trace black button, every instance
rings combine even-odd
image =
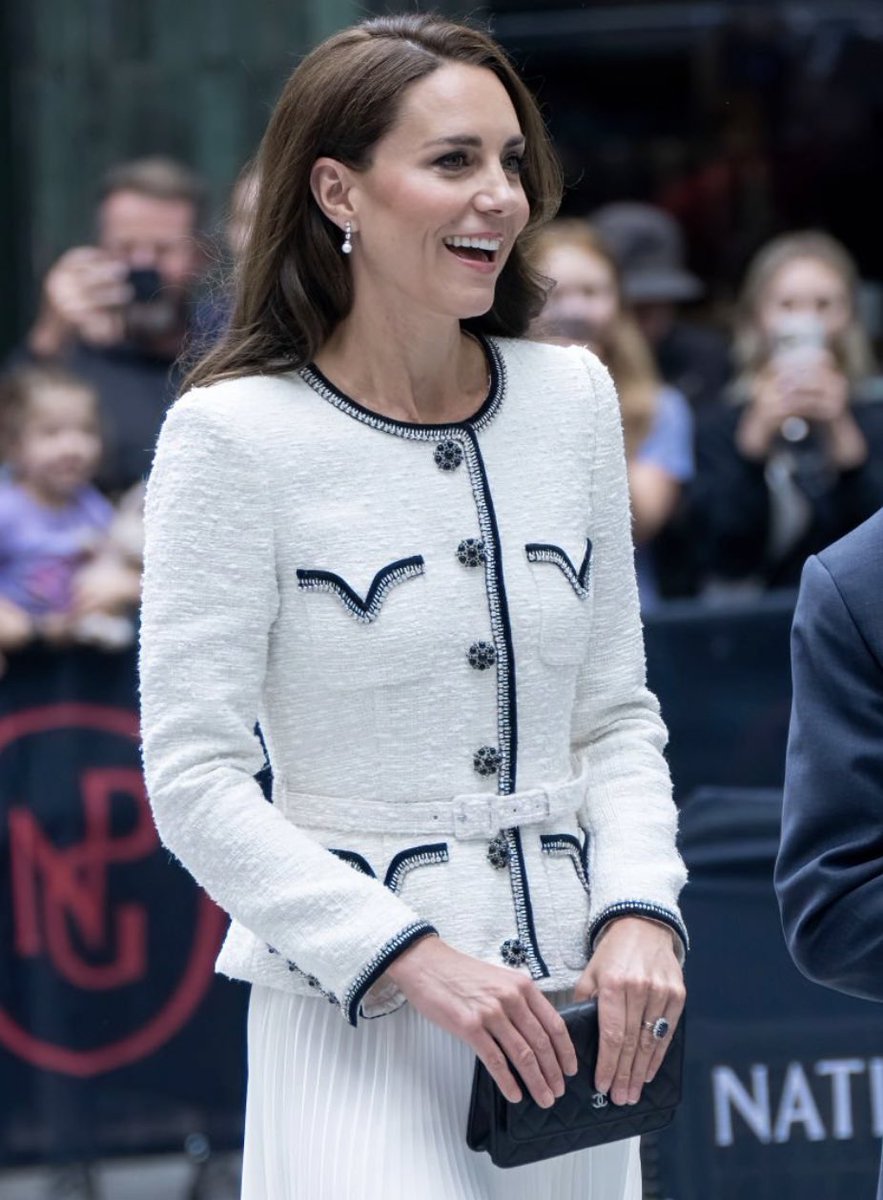
[[[527,959],[527,954],[523,943],[518,939],[508,939],[502,943],[500,950],[501,956],[506,966],[516,967],[524,965]]]
[[[484,641],[477,641],[470,646],[468,652],[468,660],[471,668],[481,671],[485,671],[494,665],[496,660],[496,652],[493,645]]]
[[[487,852],[487,859],[492,866],[497,869],[503,869],[509,865],[510,851],[508,843],[506,839],[503,835],[498,835],[489,842]]]
[[[494,747],[484,746],[475,752],[473,759],[473,765],[475,770],[479,775],[488,776],[496,773],[503,760],[499,750]]]
[[[457,548],[456,554],[459,562],[465,567],[477,567],[486,561],[486,553],[483,539],[469,538],[461,541]]]
[[[452,471],[457,469],[463,461],[464,453],[462,446],[456,441],[452,439],[445,439],[436,445],[434,453],[434,460],[437,466],[443,471]]]

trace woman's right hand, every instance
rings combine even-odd
[[[564,1021],[530,978],[513,970],[486,963],[454,949],[435,935],[421,939],[401,954],[387,969],[386,976],[421,1014],[471,1046],[509,1102],[521,1100],[521,1091],[508,1063],[512,1062],[534,1100],[542,1107],[549,1107],[564,1093],[564,1075],[574,1075],[577,1070],[576,1055]]]

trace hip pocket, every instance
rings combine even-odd
[[[540,835],[540,843],[557,923],[562,959],[568,968],[581,970],[587,963],[586,936],[588,927],[590,887],[586,869],[585,843],[572,833]]]

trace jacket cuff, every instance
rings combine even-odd
[[[360,1013],[361,1002],[369,990],[397,957],[419,939],[430,934],[437,934],[437,928],[425,921],[417,921],[407,926],[385,943],[365,965],[350,985],[345,994],[341,1003],[341,1011],[350,1024],[355,1027]]]
[[[689,948],[689,937],[682,919],[677,911],[667,908],[652,901],[638,900],[622,900],[609,905],[591,920],[587,935],[587,944],[589,956],[593,953],[602,935],[611,922],[623,916],[635,916],[644,918],[667,927],[676,935],[675,952],[682,966]]]

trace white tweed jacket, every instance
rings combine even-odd
[[[192,391],[173,406],[162,429],[147,493],[141,668],[143,754],[148,789],[161,839],[233,919],[217,968],[235,978],[328,997],[350,1022],[394,1009],[403,999],[381,976],[393,957],[430,930],[472,955],[527,972],[546,990],[573,986],[602,927],[614,916],[631,912],[662,920],[686,939],[676,901],[686,873],[675,847],[676,817],[663,750],[667,734],[646,685],[619,409],[609,374],[590,353],[516,340],[486,340],[491,382],[487,400],[471,420],[439,427],[383,419],[341,394],[315,370],[226,381]],[[273,803],[267,803],[254,776],[265,764],[257,723],[273,770]]]

